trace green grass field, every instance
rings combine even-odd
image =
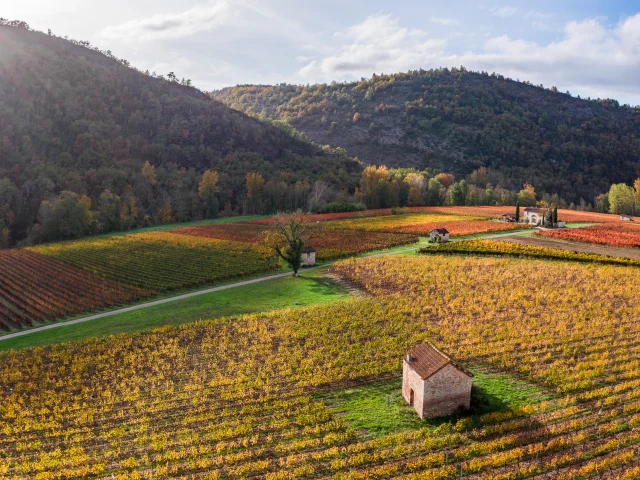
[[[333,302],[345,299],[349,296],[342,287],[329,278],[320,269],[301,273],[299,278],[287,277],[233,288],[115,315],[82,323],[64,326],[19,337],[0,341],[0,350],[48,345],[91,337],[101,337],[115,334],[147,330],[167,325],[178,325],[204,319],[213,319],[230,316],[267,311],[285,308]]]
[[[445,417],[437,419],[421,421],[414,411],[402,398],[401,389],[402,379],[398,378],[330,393],[316,395],[331,409],[348,422],[351,428],[364,438],[373,438],[390,434],[427,427],[436,428],[445,423],[454,425],[461,418],[472,417],[492,412],[502,412],[528,404],[534,404],[552,398],[538,387],[518,380],[506,374],[498,373],[491,373],[478,369],[473,369],[472,410],[461,417]]]

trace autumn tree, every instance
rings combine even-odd
[[[377,167],[372,165],[365,168],[361,174],[360,183],[360,191],[363,200],[368,208],[378,208],[380,204],[380,198],[377,197],[381,194],[383,195],[387,192],[381,191],[380,182],[389,183],[389,172],[386,166]]]
[[[275,216],[275,229],[267,233],[263,241],[263,249],[273,252],[280,258],[286,262],[289,267],[293,270],[294,276],[298,276],[298,272],[302,263],[302,251],[306,243],[313,237],[313,233],[310,229],[304,215],[300,211],[290,214],[286,214],[280,213]]]
[[[523,189],[518,192],[517,197],[518,200],[521,206],[536,206],[536,194],[535,190],[533,186],[526,181],[523,186]]]
[[[204,173],[198,187],[198,194],[200,199],[204,202],[208,218],[216,218],[219,210],[219,202],[217,197],[219,176],[217,171],[211,170],[204,171]]]
[[[147,181],[152,186],[156,185],[157,181],[155,167],[148,162],[150,161],[146,161],[141,170],[142,175]]]
[[[251,208],[251,212],[255,213],[259,211],[261,202],[261,193],[265,183],[265,181],[261,174],[257,173],[247,173],[246,177],[246,181],[247,199]]]
[[[483,166],[473,171],[470,175],[470,180],[472,184],[485,187],[488,182],[488,178],[487,171],[486,167]]]
[[[609,199],[608,197],[608,193],[604,193],[595,197],[595,207],[596,211],[603,213],[608,213],[610,209]]]
[[[610,213],[617,214],[630,214],[634,213],[636,198],[636,193],[633,188],[623,183],[611,185],[608,195],[609,203],[610,204],[609,209]]]
[[[445,173],[441,173],[437,175],[436,174],[435,178],[444,188],[448,188],[452,186],[454,182],[454,176],[451,174]]]
[[[158,221],[161,223],[170,223],[173,219],[173,213],[171,204],[171,200],[167,199],[158,213]]]
[[[411,206],[420,206],[424,205],[424,198],[426,187],[426,181],[424,176],[414,173],[410,173],[405,177],[404,182],[409,185],[408,204]]]

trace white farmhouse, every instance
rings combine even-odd
[[[541,225],[544,221],[544,215],[546,214],[547,210],[543,208],[532,207],[528,207],[524,209],[523,221],[526,223],[536,225]]]
[[[432,229],[429,235],[431,243],[441,243],[448,242],[450,234],[446,228],[440,228],[436,229]]]

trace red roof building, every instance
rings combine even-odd
[[[472,380],[473,375],[455,362],[447,355],[442,352],[430,343],[424,343],[409,353],[403,361],[403,397],[414,408],[421,419],[450,415],[470,408]]]

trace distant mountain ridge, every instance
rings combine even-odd
[[[399,167],[434,168],[464,176],[480,166],[488,167],[492,180],[508,188],[518,188],[525,181],[532,182],[539,191],[558,193],[570,201],[582,198],[592,201],[595,195],[607,191],[611,183],[631,181],[640,174],[640,109],[623,107],[613,100],[597,101],[585,100],[495,75],[458,70],[440,69],[378,76],[358,82],[299,86],[292,85],[262,86],[243,85],[212,92],[213,97],[240,111],[262,118],[285,120],[317,143],[342,147],[365,163]]]

